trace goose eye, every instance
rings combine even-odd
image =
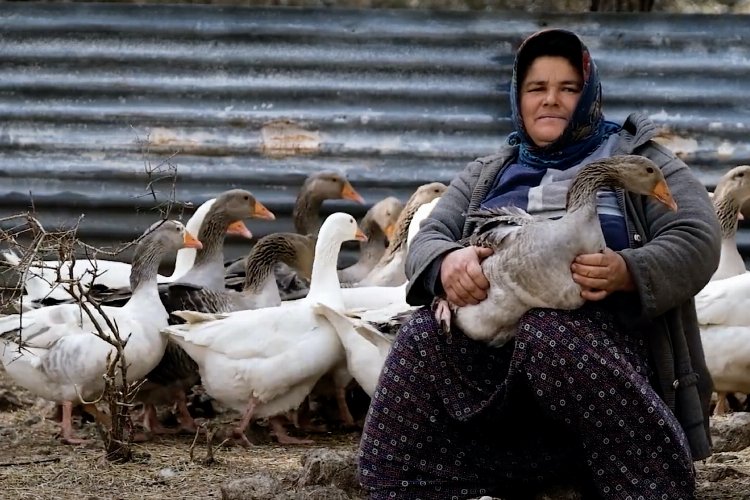
[[[650,174],[654,172],[654,171],[653,167],[647,167],[646,169],[647,173],[649,173]]]
[[[738,173],[737,176],[739,178],[743,177],[744,175],[744,173]]]
[[[249,200],[249,196],[247,195],[245,195],[243,196],[244,200]]]

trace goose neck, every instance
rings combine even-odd
[[[723,239],[735,238],[738,226],[737,219],[740,208],[739,202],[731,196],[724,196],[715,200],[714,204],[718,220],[719,220]]]

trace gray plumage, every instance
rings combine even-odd
[[[570,266],[577,255],[602,252],[605,247],[604,237],[598,220],[596,205],[596,191],[604,187],[620,187],[639,194],[669,193],[657,189],[661,182],[666,187],[663,174],[652,161],[638,155],[621,155],[593,162],[583,167],[574,179],[568,193],[565,215],[558,219],[538,219],[521,215],[517,208],[498,212],[497,221],[491,217],[479,226],[471,239],[471,244],[492,248],[495,252],[482,262],[482,269],[490,284],[487,299],[477,304],[458,308],[455,313],[455,324],[472,339],[487,341],[493,345],[502,345],[513,337],[519,318],[531,308],[575,309],[584,304],[579,285],[572,280]],[[468,214],[476,219],[487,212]],[[667,204],[671,196],[661,200]]]
[[[195,294],[204,289],[224,290],[223,243],[230,224],[254,216],[259,205],[251,193],[244,190],[234,189],[222,193],[216,200],[207,214],[199,233],[199,238],[203,244],[203,248],[198,250],[193,267],[176,282],[168,286],[167,298],[162,297],[168,312],[184,309],[193,299]],[[197,366],[191,358],[176,344],[169,342],[161,361],[147,376],[149,384],[144,385],[137,398],[145,402],[158,402],[163,391],[159,386],[170,388],[187,390],[198,382]]]
[[[245,260],[245,274],[242,292],[227,289],[219,290],[205,288],[189,284],[175,284],[170,287],[170,303],[174,303],[176,310],[187,310],[210,313],[223,313],[281,305],[281,300],[274,272],[277,263],[281,262],[289,266],[304,278],[309,280],[314,258],[315,238],[291,233],[274,233],[260,239]]]

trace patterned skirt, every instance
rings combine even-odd
[[[555,485],[574,485],[591,498],[692,499],[695,491],[694,471],[686,438],[675,417],[650,386],[647,347],[636,332],[625,332],[601,306],[587,305],[576,311],[534,309],[522,318],[515,340],[498,349],[472,340],[456,330],[445,335],[428,307],[416,311],[402,328],[387,359],[366,420],[359,451],[359,479],[373,499],[460,499],[489,495],[507,498],[533,498],[534,492]]]

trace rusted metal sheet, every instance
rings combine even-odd
[[[416,185],[433,180],[448,182],[470,159],[496,151],[510,129],[507,93],[514,50],[523,36],[546,26],[568,27],[583,35],[603,73],[606,116],[620,122],[632,111],[643,111],[665,128],[663,141],[680,153],[708,187],[729,167],[750,162],[750,20],[744,16],[715,16],[646,14],[594,15],[526,15],[507,13],[222,8],[211,6],[109,5],[4,3],[0,14],[0,203],[5,214],[26,210],[32,197],[43,222],[50,226],[69,224],[85,212],[80,236],[95,243],[113,243],[135,237],[150,223],[155,202],[144,195],[148,179],[143,165],[158,165],[167,159],[178,168],[177,198],[199,203],[232,186],[250,189],[280,217],[273,223],[250,223],[255,235],[292,228],[291,212],[296,193],[306,175],[322,169],[343,171],[370,204],[390,194],[405,200]],[[326,204],[327,212],[343,209],[360,216],[366,209],[344,201]],[[750,232],[741,231],[740,241],[750,251]],[[235,242],[228,253],[235,256],[247,248]]]

